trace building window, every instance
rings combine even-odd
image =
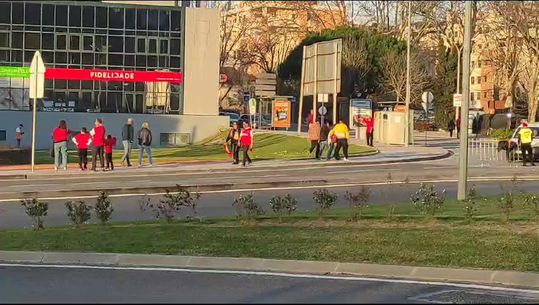
[[[472,76],[471,79],[471,83],[472,85],[475,84],[475,77]]]
[[[483,62],[479,60],[478,63],[478,68],[481,68],[482,63]]]
[[[133,37],[125,37],[125,53],[131,53],[131,54],[135,53],[135,38]]]
[[[25,24],[40,25],[41,23],[41,4],[29,3],[27,3],[25,9]]]
[[[1,2],[0,5],[0,23],[9,24],[11,24],[11,10],[10,3],[8,2]]]
[[[483,81],[486,82],[487,82],[487,78],[488,80],[487,76],[484,76],[484,77]]]
[[[135,29],[136,19],[135,10],[133,9],[125,9],[125,28],[128,29]]]
[[[149,38],[148,41],[148,53],[152,54],[156,54],[157,52],[157,38]]]
[[[108,18],[107,8],[105,7],[96,7],[96,27],[101,28],[106,28],[108,27],[108,23],[107,16]]]
[[[91,6],[84,6],[83,8],[82,23],[83,27],[94,27],[94,22],[95,8]]]
[[[80,36],[76,35],[70,35],[70,50],[80,51]]]
[[[12,23],[15,24],[23,24],[24,22],[24,3],[13,2],[12,5]]]
[[[144,38],[137,38],[137,48],[136,52],[139,53],[146,53],[146,39]]]
[[[0,35],[0,48],[9,48],[10,44],[9,45],[9,40],[10,36],[8,32],[1,32]]]
[[[475,68],[475,61],[472,61],[471,63],[471,67],[472,69]]]
[[[53,5],[43,4],[42,9],[42,15],[47,17],[42,19],[42,24],[45,25],[54,25],[55,21],[55,6]]]
[[[139,30],[146,30],[147,28],[147,10],[142,10],[138,9],[137,11],[137,15],[136,22],[138,31]]]
[[[30,49],[37,50],[41,49],[40,42],[41,35],[38,33],[25,32],[25,49]]]
[[[121,53],[123,52],[123,37],[115,36],[109,36],[109,50],[110,52]]]
[[[83,38],[83,50],[86,51],[93,51],[94,49],[94,37],[89,35],[84,35]]]
[[[61,50],[66,50],[67,46],[67,35],[65,34],[58,34],[56,37],[56,49]]]
[[[474,92],[471,92],[470,95],[470,100],[473,101],[474,101]]]
[[[487,92],[484,92],[483,94],[483,98],[487,98]]]
[[[69,9],[69,26],[76,27],[80,27],[81,25],[81,7],[79,6],[70,6]]]
[[[481,76],[477,77],[477,84],[480,84],[481,82],[481,77],[479,77]]]
[[[148,30],[152,30],[157,31],[158,29],[158,17],[159,15],[157,10],[152,10],[148,12]]]
[[[171,12],[171,30],[174,31],[180,31],[181,29],[181,15],[180,11],[177,11],[175,10]]]
[[[113,28],[124,28],[124,9],[122,8],[111,8],[109,9],[109,13],[110,27]]]
[[[168,40],[162,39],[160,41],[160,49],[159,53],[162,54],[166,54],[170,53],[168,51]]]
[[[56,26],[67,26],[68,18],[68,10],[67,6],[61,5],[56,5]]]

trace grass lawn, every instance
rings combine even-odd
[[[511,222],[503,222],[495,200],[491,198],[478,204],[480,215],[470,224],[464,220],[463,203],[449,202],[436,218],[422,218],[410,205],[402,204],[397,206],[393,219],[385,218],[389,206],[375,206],[367,208],[362,219],[356,222],[349,221],[350,209],[332,209],[322,221],[315,211],[295,213],[280,220],[273,214],[260,218],[256,224],[242,225],[233,217],[200,221],[149,222],[117,223],[105,226],[87,225],[80,228],[66,227],[49,228],[37,232],[26,229],[0,231],[0,250],[68,251],[163,254],[236,257],[248,257],[371,263],[455,267],[480,268],[539,272],[539,223],[535,219],[530,208],[516,207]]]
[[[301,137],[267,133],[255,134],[255,146],[251,157],[255,160],[273,160],[275,159],[288,160],[300,159],[309,157],[308,150],[310,144],[308,140]],[[223,136],[219,135],[211,139],[207,139],[199,143],[188,146],[173,148],[153,148],[153,158],[157,164],[163,164],[181,161],[226,161],[230,159],[224,151],[222,140],[217,140],[219,144],[215,144],[217,139]],[[357,156],[376,152],[368,147],[354,145],[350,145],[349,152],[351,156]],[[49,151],[38,151],[36,154],[36,164],[49,164],[53,162],[53,158],[50,157]],[[115,162],[119,162],[123,152],[120,144],[113,154]],[[78,158],[77,153],[73,148],[69,152],[69,162],[77,162]],[[138,149],[132,150],[132,159],[138,159]]]

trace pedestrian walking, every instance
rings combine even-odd
[[[245,121],[243,123],[243,127],[241,131],[240,140],[240,145],[241,149],[243,152],[243,157],[242,164],[245,168],[247,162],[249,164],[253,163],[249,155],[249,152],[253,150],[254,141],[254,137],[252,129],[249,123]]]
[[[123,125],[122,132],[122,142],[124,153],[121,160],[123,166],[131,167],[132,165],[130,161],[130,156],[134,139],[134,127],[133,125],[134,121],[131,117],[127,121],[127,123]]]
[[[20,148],[21,146],[22,137],[24,134],[24,127],[22,123],[16,128],[15,133],[16,140],[17,146],[17,148]]]
[[[316,122],[309,124],[308,137],[310,141],[311,145],[309,150],[309,154],[311,154],[315,149],[315,158],[317,159],[319,158],[320,148],[319,141],[320,143],[320,139],[321,129],[320,124],[317,120]]]
[[[81,171],[86,170],[87,170],[88,156],[88,148],[91,142],[91,138],[90,134],[88,134],[87,130],[84,126],[81,130],[81,132],[72,139],[77,148],[79,159],[79,166]]]
[[[105,151],[106,166],[105,170],[114,170],[113,159],[112,152],[113,154],[113,147],[116,146],[117,142],[116,138],[109,134],[106,139],[104,143]]]
[[[373,142],[374,126],[374,122],[375,122],[373,117],[368,116],[362,118],[363,123],[366,127],[366,137],[367,145],[373,147]]]
[[[349,134],[349,130],[346,124],[341,120],[334,127],[330,132],[330,136],[334,135],[336,138],[336,144],[334,156],[335,160],[340,160],[340,151],[342,147],[344,156],[344,161],[348,161],[348,146]]]
[[[240,143],[239,143],[241,135],[241,131],[237,122],[234,122],[232,127],[229,131],[229,132],[225,141],[226,146],[228,142],[230,142],[231,148],[231,152],[233,159],[233,164],[239,164],[239,157]]]
[[[457,135],[457,139],[460,139],[460,134],[461,124],[461,120],[459,116],[456,122]]]
[[[317,155],[317,159],[320,159],[323,155],[326,149],[329,149],[330,142],[329,139],[329,133],[331,130],[330,125],[331,127],[331,123],[329,121],[325,121],[320,131],[320,140],[319,144],[320,148],[319,154]]]
[[[67,164],[68,160],[67,151],[67,143],[70,132],[68,128],[65,120],[60,120],[58,127],[54,129],[52,134],[54,151],[54,168],[56,172],[60,168],[64,168],[62,169],[67,170]],[[61,164],[60,161],[60,156],[61,158]]]
[[[448,124],[448,129],[450,137],[451,139],[453,136],[453,132],[455,128],[455,124],[456,125],[454,120],[452,119],[451,119]]]
[[[534,161],[535,155],[534,157],[533,151],[532,144],[534,136],[533,132],[528,126],[528,122],[522,123],[522,127],[519,132],[519,143],[521,147],[523,162],[523,166],[526,166],[527,162],[530,162],[532,166],[535,166]]]
[[[153,165],[151,145],[152,141],[152,135],[149,124],[148,122],[144,122],[141,128],[138,133],[139,155],[138,167],[142,167],[143,165],[143,155],[145,150],[146,152],[149,162],[149,166],[152,167]]]
[[[92,166],[91,171],[97,171],[96,162],[98,157],[100,162],[102,172],[104,169],[104,147],[106,131],[105,127],[104,127],[102,119],[97,118],[95,122],[95,126],[90,132],[92,139],[92,147],[93,145],[92,154]]]

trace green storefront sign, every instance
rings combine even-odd
[[[30,71],[29,67],[18,67],[0,66],[0,78],[29,78],[30,76]]]

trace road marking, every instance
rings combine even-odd
[[[368,186],[393,185],[430,183],[434,184],[445,183],[455,183],[459,181],[456,179],[441,179],[437,180],[411,180],[406,183],[402,181],[395,181],[390,184],[384,181],[380,182],[350,183],[319,185],[297,186],[275,187],[257,188],[235,189],[208,191],[200,191],[199,194],[239,193],[237,192],[261,192],[268,191],[291,190],[311,189],[322,188],[338,188],[362,186]],[[514,176],[503,176],[501,177],[472,177],[467,180],[470,182],[491,182],[512,181]],[[110,198],[116,198],[142,196],[158,196],[166,194],[166,192],[156,192],[152,193],[136,193],[114,194],[109,195]],[[42,200],[58,200],[81,199],[90,199],[97,198],[97,195],[87,195],[83,196],[73,196],[47,197],[39,198]],[[527,176],[518,178],[518,182],[535,181],[539,180],[539,176]],[[21,200],[17,198],[12,198],[10,199],[0,199],[0,203],[5,202],[18,202]]]
[[[533,294],[539,294],[539,290],[524,289],[482,285],[478,284],[467,284],[443,282],[396,279],[391,279],[371,277],[343,276],[320,275],[308,274],[299,274],[278,272],[256,271],[229,270],[209,269],[168,268],[152,267],[130,267],[108,266],[77,265],[25,264],[12,264],[0,263],[0,267],[44,268],[59,269],[83,269],[106,270],[150,271],[171,272],[198,273],[226,274],[243,275],[268,276],[315,279],[333,280],[383,282],[389,283],[412,284],[439,286],[444,286],[473,289],[479,289],[495,291],[500,291]]]

